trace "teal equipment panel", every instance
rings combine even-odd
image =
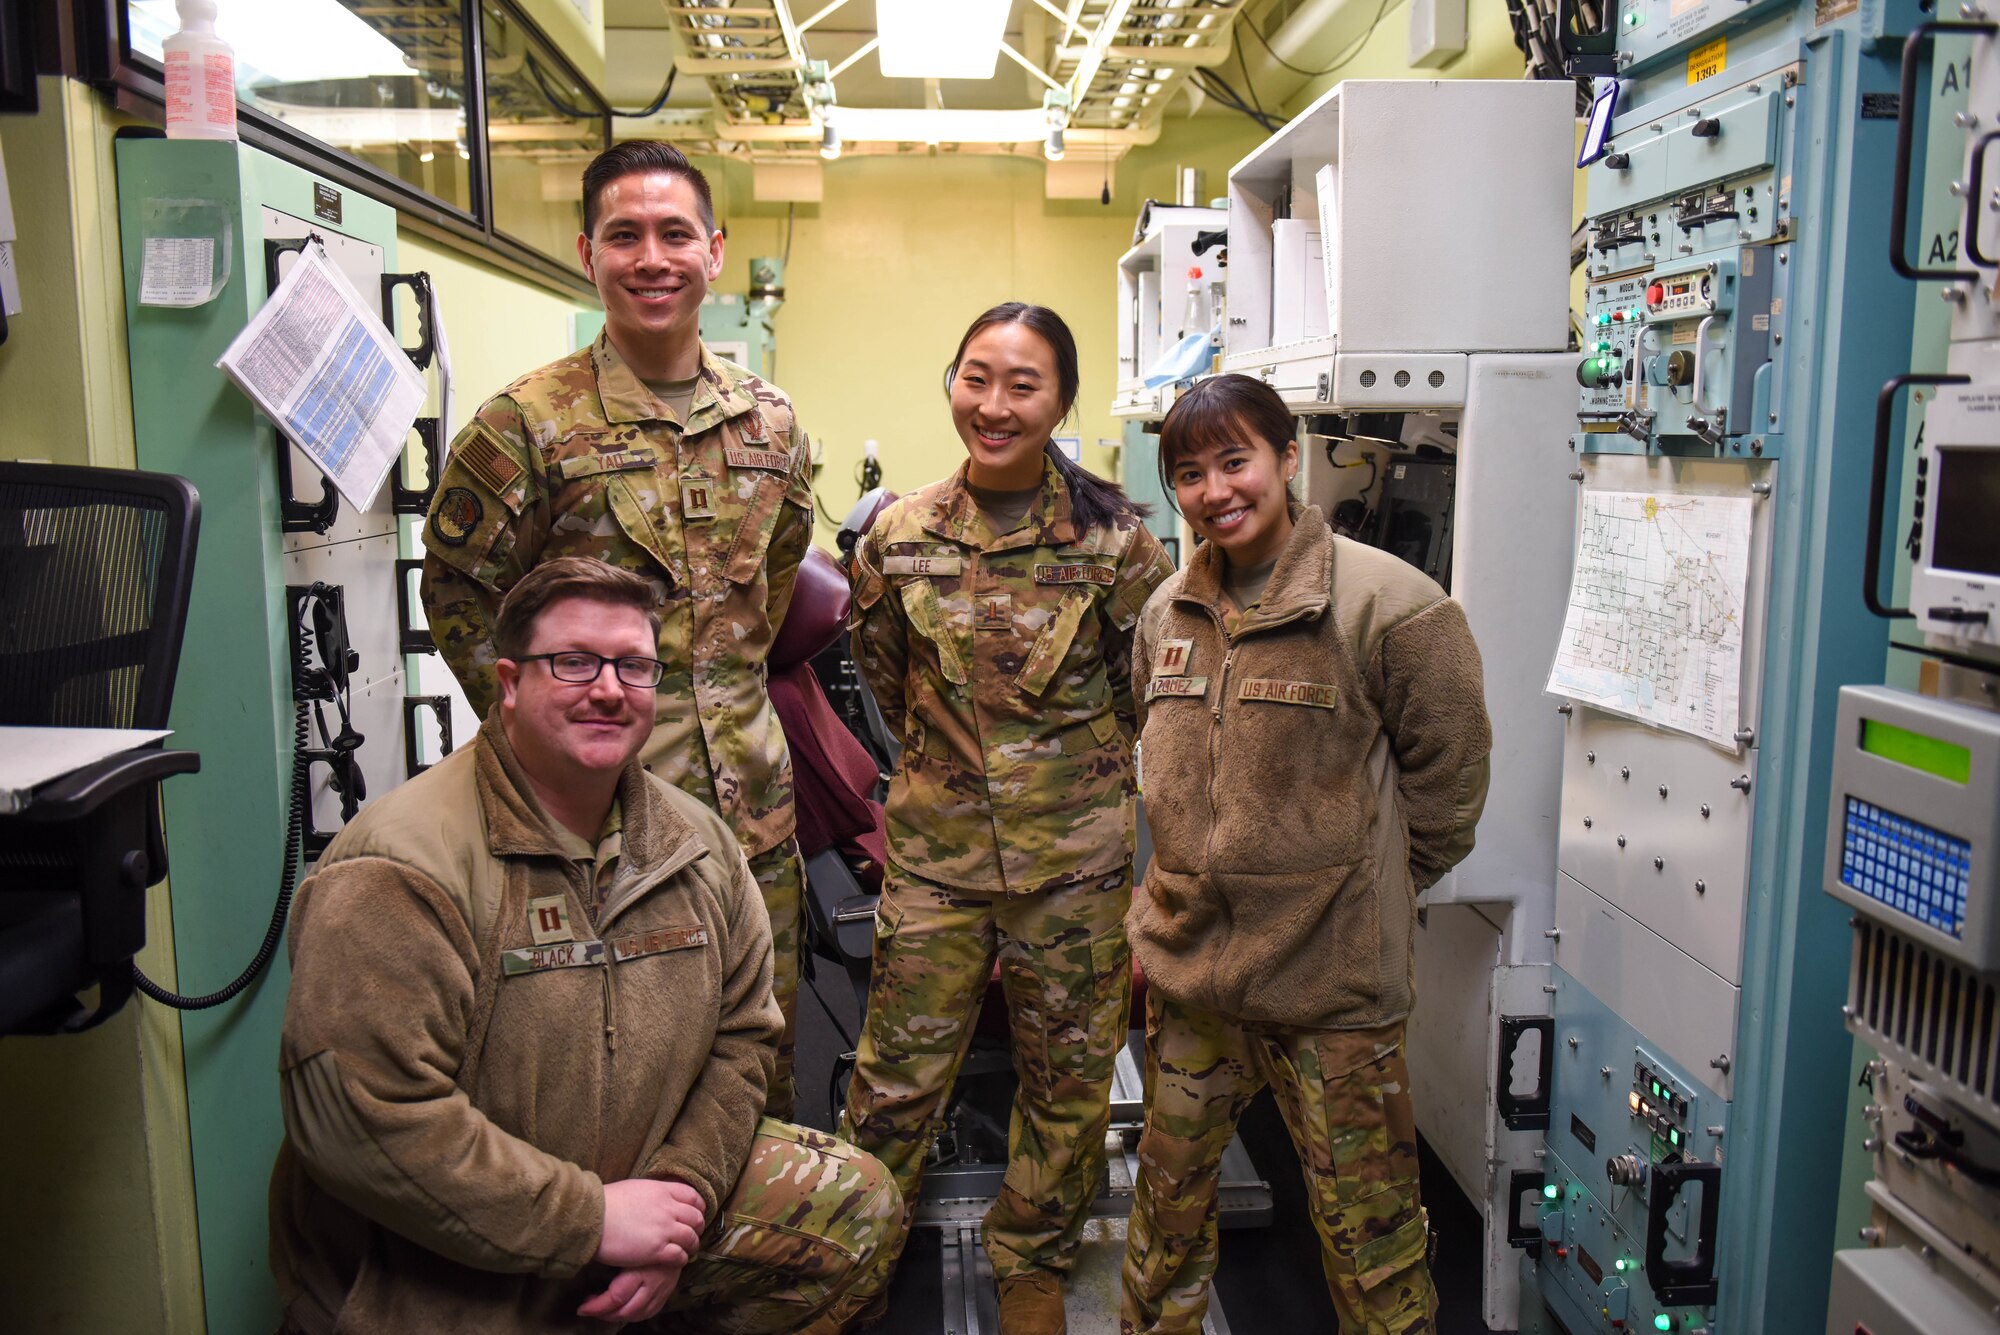
[[[1839,1192],[1840,1136],[1851,1052],[1840,1022],[1848,912],[1820,893],[1839,689],[1880,678],[1887,636],[1858,597],[1869,472],[1868,423],[1882,382],[1909,368],[1915,294],[1887,265],[1887,187],[1894,158],[1899,41],[1924,16],[1915,0],[1853,6],[1760,0],[1623,0],[1613,8],[1620,99],[1606,155],[1586,169],[1585,345],[1578,358],[1580,478],[1601,475],[1610,455],[1711,462],[1769,527],[1769,556],[1753,560],[1741,617],[1745,649],[1731,709],[1736,746],[1659,728],[1634,728],[1615,761],[1577,744],[1564,764],[1564,844],[1601,850],[1593,862],[1566,857],[1558,914],[1558,1064],[1547,1150],[1563,1184],[1534,1267],[1541,1300],[1574,1332],[1640,1327],[1739,1332],[1823,1329]],[[1686,911],[1624,929],[1636,973],[1564,962],[1621,898],[1637,919],[1678,893]],[[1665,1237],[1658,1262],[1616,1271],[1647,1228],[1661,1168],[1702,1213]],[[1656,823],[1700,802],[1687,842],[1645,862],[1619,856],[1647,830],[1626,798],[1657,784]],[[1579,699],[1565,725],[1573,740],[1604,735],[1607,716]],[[1654,1077],[1694,1111],[1661,1138]]]
[[[701,306],[699,325],[702,341],[718,356],[742,366],[766,380],[774,379],[776,364],[775,334],[771,323],[776,304],[755,298],[747,301],[739,295],[710,293]]]
[[[201,492],[204,522],[186,634],[189,670],[182,671],[170,720],[178,744],[203,753],[203,771],[167,787],[165,806],[172,861],[172,929],[181,993],[198,994],[226,984],[254,954],[265,932],[284,860],[294,712],[274,431],[214,363],[266,298],[262,211],[270,209],[379,247],[392,269],[396,240],[394,211],[241,144],[122,137],[115,145],[138,466],[187,476]],[[182,1013],[186,1088],[206,1310],[211,1331],[264,1334],[276,1326],[278,1309],[266,1259],[268,1179],[282,1132],[277,1083],[278,1041],[290,970],[283,950],[248,992],[214,1010]],[[211,218],[228,265],[228,280],[206,304],[181,309],[140,305],[146,238],[164,203]]]
[[[1158,467],[1159,435],[1145,431],[1143,422],[1129,419],[1123,423],[1123,439],[1119,459],[1119,482],[1133,501],[1152,507],[1146,525],[1166,546],[1178,567],[1188,554],[1179,551],[1179,517],[1160,478]]]

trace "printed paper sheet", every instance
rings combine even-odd
[[[399,457],[427,394],[424,379],[375,314],[358,296],[316,245],[308,245],[277,291],[232,343],[218,364],[358,509],[367,510]]]
[[[1581,492],[1582,509],[1569,604],[1547,691],[1655,726],[1687,732],[1733,752],[1738,750],[1745,610],[1751,550],[1752,500],[1748,497],[1666,492],[1586,491]]]

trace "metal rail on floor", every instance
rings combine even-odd
[[[1106,1143],[1107,1183],[1094,1202],[1068,1290],[1070,1335],[1117,1335],[1119,1280],[1137,1170],[1136,1133],[1143,1124],[1142,1047],[1136,1037],[1118,1056],[1113,1085],[1113,1119]],[[927,1170],[913,1225],[941,1230],[941,1290],[944,1335],[998,1335],[997,1294],[991,1264],[980,1238],[982,1220],[1004,1180],[1005,1163],[938,1165]],[[1272,1219],[1271,1185],[1260,1177],[1239,1138],[1233,1138],[1223,1156],[1220,1225],[1228,1229],[1265,1227]],[[1231,1335],[1219,1300],[1213,1293],[1203,1328],[1205,1335]]]

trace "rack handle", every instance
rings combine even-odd
[[[1919,24],[1906,38],[1902,55],[1896,129],[1896,152],[1892,183],[1892,211],[1889,243],[1891,264],[1897,274],[1913,281],[1930,280],[1967,281],[1979,279],[1977,271],[1923,268],[1911,265],[1906,258],[1908,220],[1914,140],[1918,74],[1930,38],[1940,33],[1992,34],[2000,30],[1993,22],[1937,22]]]
[[[1985,254],[1979,244],[1979,200],[1984,193],[1985,174],[1984,165],[1986,149],[2000,138],[2000,129],[1986,133],[1977,140],[1972,150],[1972,161],[1969,173],[1963,232],[1964,251],[1975,263],[1989,268],[2000,267],[2000,258]]]
[[[1647,1280],[1660,1304],[1671,1306],[1706,1306],[1715,1302],[1718,1290],[1715,1269],[1721,1174],[1721,1165],[1695,1160],[1658,1164],[1653,1169],[1648,1205],[1645,1267]],[[1695,1255],[1683,1260],[1668,1260],[1666,1254],[1668,1216],[1682,1189],[1692,1182],[1702,1186]]]
[[[1913,616],[1909,609],[1888,606],[1878,596],[1879,574],[1885,516],[1890,441],[1896,397],[1903,388],[1916,385],[1935,386],[1969,383],[1970,377],[1962,374],[1910,373],[1894,377],[1885,383],[1878,396],[1875,424],[1866,547],[1863,570],[1863,591],[1865,604],[1874,615],[1889,619],[1907,619]]]

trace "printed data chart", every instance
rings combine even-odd
[[[1569,604],[1547,691],[1655,726],[1687,732],[1733,752],[1738,749],[1745,611],[1751,552],[1752,502],[1748,497],[1666,492],[1586,491],[1581,492],[1582,509]]]

